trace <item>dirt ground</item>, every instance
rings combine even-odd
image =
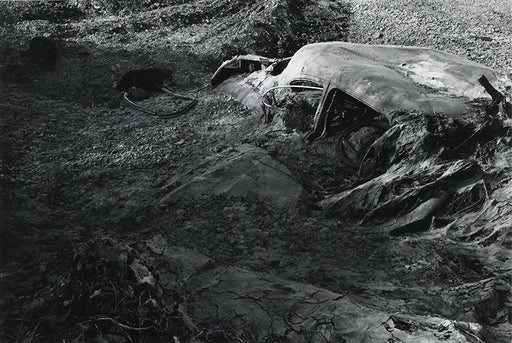
[[[401,312],[477,323],[485,327],[477,338],[468,328],[466,338],[470,342],[510,342],[511,300],[499,293],[497,312],[482,319],[469,318],[475,306],[460,289],[476,287],[486,280],[499,279],[510,286],[510,232],[512,220],[511,136],[498,137],[474,155],[483,171],[491,193],[484,202],[500,208],[499,214],[468,210],[453,214],[463,231],[493,223],[500,231],[442,235],[436,231],[398,236],[364,228],[350,218],[328,217],[316,202],[351,183],[334,154],[333,138],[307,146],[301,143],[301,134],[270,130],[259,114],[252,113],[232,98],[206,85],[221,60],[238,52],[271,53],[285,57],[303,43],[334,39],[373,44],[400,44],[438,48],[487,65],[495,69],[505,84],[512,79],[512,5],[506,0],[468,2],[463,0],[368,1],[352,0],[343,3],[332,1],[332,12],[318,12],[324,24],[315,26],[312,18],[305,18],[295,32],[309,32],[291,37],[268,36],[256,30],[268,42],[258,51],[244,22],[251,22],[264,1],[195,1],[133,13],[91,15],[63,20],[11,20],[5,7],[0,13],[6,18],[0,29],[3,76],[0,80],[1,146],[1,238],[0,284],[1,340],[6,342],[129,341],[130,336],[80,336],[75,325],[86,320],[49,321],[45,309],[37,306],[37,299],[54,299],[53,291],[77,265],[77,254],[85,243],[107,238],[131,247],[158,235],[174,246],[186,248],[210,258],[216,266],[232,266],[306,284],[340,294],[367,307],[390,313]],[[256,145],[287,166],[305,190],[297,208],[281,208],[269,203],[228,196],[208,196],[185,200],[171,206],[162,206],[160,200],[184,178],[214,163],[243,143]],[[159,120],[124,106],[121,95],[111,86],[125,71],[154,66],[174,70],[173,88],[196,96],[200,102],[187,114],[172,120]],[[16,61],[34,35],[52,36],[61,51],[54,70],[23,68]],[[226,331],[226,323],[210,322],[199,329]],[[172,337],[192,337],[176,329],[162,341],[170,342]],[[484,248],[493,247],[499,242],[500,259]],[[325,29],[332,18],[337,19],[334,30]],[[262,9],[263,16],[282,15],[278,10],[269,13]],[[231,341],[253,341],[248,338],[230,337]],[[460,251],[478,251],[478,257]],[[315,7],[300,9],[315,14]],[[197,341],[215,342],[212,336]]]

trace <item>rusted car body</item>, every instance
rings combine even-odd
[[[211,82],[220,85],[223,90],[239,98],[247,103],[255,103],[254,97],[260,97],[272,88],[293,85],[314,85],[322,89],[323,93],[315,115],[313,130],[305,138],[310,142],[328,134],[328,123],[332,105],[339,96],[364,106],[385,117],[395,112],[421,113],[425,114],[436,113],[448,115],[462,115],[469,110],[468,102],[475,98],[491,98],[477,80],[482,75],[492,82],[496,82],[496,76],[491,68],[451,54],[427,48],[394,46],[379,46],[340,42],[327,42],[306,45],[299,50],[289,59],[271,59],[252,55],[236,57],[222,66],[216,73],[217,78]],[[236,73],[232,70],[226,75],[226,66],[236,67],[237,63],[241,66],[253,66],[243,69],[238,69],[242,72],[252,72],[246,78],[233,80],[218,75],[230,76]]]

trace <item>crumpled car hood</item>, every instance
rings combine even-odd
[[[288,65],[278,77],[278,85],[284,85],[301,78],[315,81],[325,86],[330,84],[362,102],[380,113],[385,114],[395,111],[414,111],[424,113],[462,114],[468,111],[466,100],[489,96],[478,82],[478,77],[483,74],[492,82],[497,79],[491,68],[451,54],[427,48],[392,46],[379,46],[340,42],[310,44],[303,47],[293,56]]]

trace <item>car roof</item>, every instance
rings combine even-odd
[[[296,52],[285,69],[279,77],[279,84],[289,84],[293,81],[303,79],[314,81],[325,86],[329,84],[355,98],[377,111],[384,114],[396,111],[413,111],[425,113],[462,114],[468,111],[467,100],[482,97],[489,97],[477,81],[479,76],[483,74],[490,80],[496,80],[494,72],[488,67],[451,54],[428,48],[378,45],[369,45],[341,42],[312,43],[303,47]]]

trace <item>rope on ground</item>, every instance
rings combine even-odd
[[[163,119],[168,119],[175,118],[184,114],[193,108],[197,104],[198,100],[195,98],[181,94],[175,93],[165,88],[161,88],[164,93],[175,97],[181,99],[190,100],[187,104],[170,113],[160,113],[136,104],[128,98],[128,93],[124,92],[123,98],[128,105],[137,110],[148,115],[154,116]]]

